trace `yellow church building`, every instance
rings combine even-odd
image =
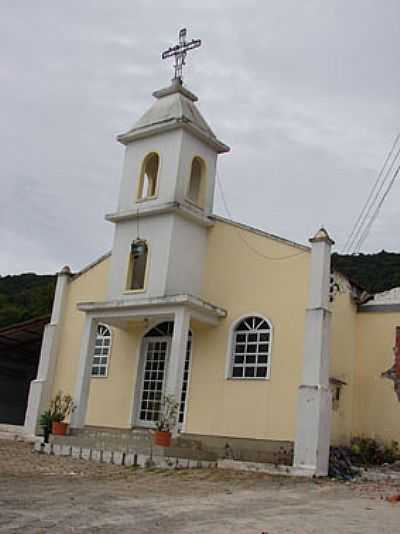
[[[274,463],[279,454],[287,453],[300,473],[326,475],[330,444],[347,444],[354,435],[400,441],[399,416],[400,406],[395,389],[400,376],[393,357],[396,329],[400,324],[400,296],[392,293],[376,300],[339,273],[331,273],[330,256],[333,242],[324,229],[319,230],[306,246],[212,214],[218,156],[229,152],[229,147],[218,139],[196,106],[197,97],[183,85],[180,75],[166,88],[155,92],[153,106],[118,141],[126,147],[117,209],[105,218],[114,225],[113,250],[76,274],[66,267],[59,273],[51,320],[45,330],[37,378],[31,384],[25,427],[27,434],[36,434],[39,417],[59,390],[72,395],[77,406],[70,419],[70,434],[78,436],[88,429],[116,434],[154,428],[163,394],[172,395],[179,403],[179,423],[174,443],[224,456],[228,447],[240,459]]]

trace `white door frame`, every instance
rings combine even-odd
[[[140,368],[137,377],[137,383],[138,387],[136,388],[137,394],[135,401],[135,407],[134,411],[135,415],[134,419],[134,423],[142,427],[155,428],[155,423],[151,421],[144,421],[140,419],[140,411],[143,393],[145,367],[147,359],[147,347],[150,342],[166,342],[167,346],[164,367],[164,372],[162,390],[162,394],[164,394],[166,381],[168,370],[168,363],[171,346],[171,336],[155,336],[149,337],[143,336],[140,349]]]
[[[146,359],[146,354],[147,340],[158,341],[163,340],[167,340],[168,344],[166,360],[166,365],[164,370],[163,391],[164,393],[168,370],[168,361],[170,353],[172,338],[172,336],[154,336],[148,337],[145,333],[142,337],[139,347],[138,354],[138,368],[135,385],[133,389],[133,397],[131,406],[130,425],[132,427],[137,426],[147,428],[155,428],[155,423],[143,421],[140,418],[140,409],[143,391],[144,379],[144,374]],[[191,381],[192,360],[193,350],[193,333],[191,328],[189,334],[191,340],[191,344],[187,392],[185,401],[184,422],[178,424],[178,430],[185,432],[187,421],[187,412],[189,393]],[[146,331],[149,332],[160,323],[158,323],[153,325]],[[179,408],[178,410],[178,419],[179,417]]]

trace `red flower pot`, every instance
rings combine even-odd
[[[67,430],[68,424],[64,422],[61,422],[53,421],[52,426],[52,433],[56,435],[65,435]]]
[[[155,445],[166,447],[169,447],[171,444],[171,432],[160,431],[156,431],[154,434],[154,441]]]

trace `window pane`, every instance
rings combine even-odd
[[[267,368],[265,367],[258,367],[257,370],[257,377],[264,378],[267,376]]]
[[[243,375],[243,368],[241,367],[233,367],[232,374],[233,377],[242,377]]]
[[[254,371],[255,371],[254,367],[246,367],[245,372],[245,376],[248,377],[253,377],[255,376]]]

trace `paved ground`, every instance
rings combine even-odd
[[[400,503],[387,503],[384,497],[400,492],[400,487],[393,483],[368,483],[346,484],[329,481],[308,481],[254,474],[208,470],[155,471],[97,464],[68,458],[52,457],[31,453],[31,446],[20,442],[0,441],[0,533],[60,533],[83,532],[110,533],[242,533],[274,534],[291,533],[400,533]]]

